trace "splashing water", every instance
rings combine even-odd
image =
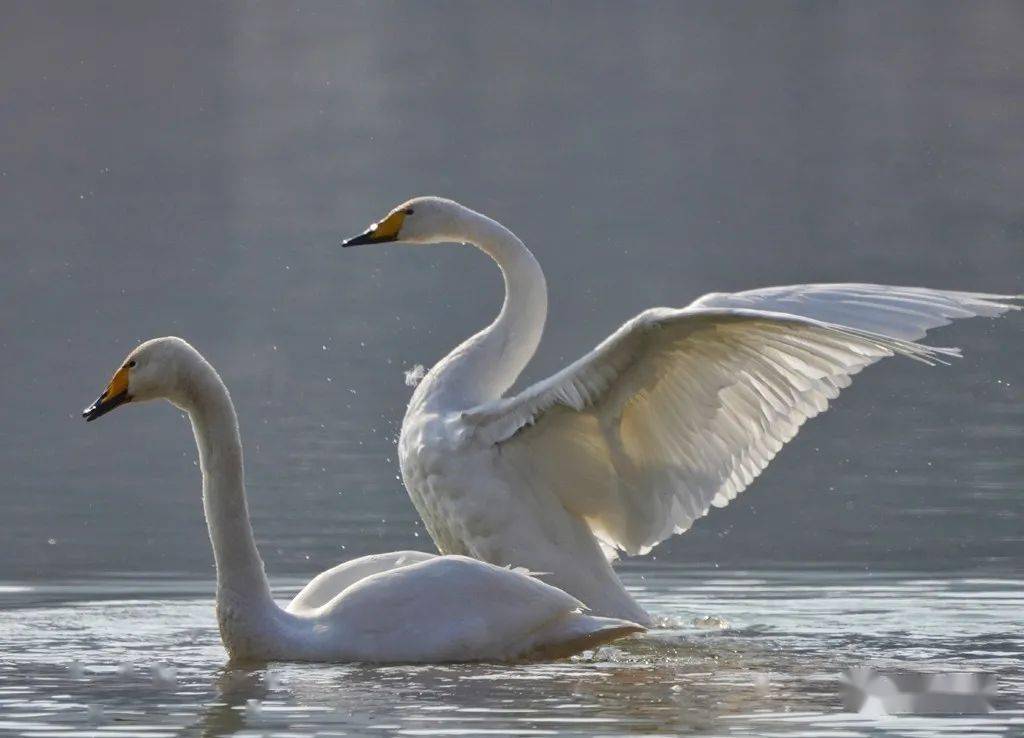
[[[426,374],[426,370],[423,364],[416,364],[411,369],[404,371],[404,381],[406,386],[411,387],[417,386]]]

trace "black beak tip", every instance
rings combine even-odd
[[[127,392],[123,392],[118,395],[109,399],[105,394],[90,406],[86,408],[82,411],[82,416],[88,423],[104,415],[117,407],[130,401],[131,399]]]
[[[344,248],[362,245],[390,243],[398,240],[396,236],[383,236],[377,233],[376,227],[358,235],[344,240],[340,245]]]
[[[341,247],[346,248],[361,245],[370,244],[375,242],[371,232],[366,232],[346,239],[341,242]]]

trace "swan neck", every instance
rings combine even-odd
[[[434,402],[446,409],[461,409],[499,398],[513,385],[536,351],[542,336],[547,314],[548,299],[546,281],[539,263],[522,241],[503,225],[481,214],[473,213],[464,224],[461,239],[475,246],[492,258],[501,270],[505,291],[504,300],[499,314],[489,326],[463,343],[439,363],[418,389],[422,404]],[[414,395],[413,404],[418,404]]]
[[[188,399],[183,405],[188,412],[196,439],[202,476],[204,510],[216,565],[218,606],[230,601],[232,605],[275,608],[263,564],[256,545],[250,521],[245,492],[242,449],[237,417],[228,391],[212,366],[200,358],[186,392]]]

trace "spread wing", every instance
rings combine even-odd
[[[739,293],[706,295],[685,309],[652,308],[625,324],[598,347],[562,371],[515,396],[475,407],[462,416],[477,442],[500,446],[499,458],[535,488],[556,495],[567,509],[583,517],[609,552],[643,553],[670,535],[685,530],[713,506],[724,506],[746,488],[806,420],[825,410],[856,373],[881,358],[898,354],[930,364],[960,355],[955,349],[932,348],[913,342],[929,329],[966,316],[995,316],[1018,307],[1013,296],[848,284],[778,287]]]

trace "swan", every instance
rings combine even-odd
[[[449,199],[423,196],[404,202],[343,246],[404,242],[408,244],[465,243],[479,248],[496,262],[504,278],[505,300],[494,322],[458,346],[427,373],[411,396],[398,441],[401,472],[410,496],[440,552],[551,573],[548,581],[582,600],[596,613],[650,625],[650,618],[624,589],[610,564],[619,554],[640,555],[673,534],[682,533],[713,507],[723,507],[745,489],[806,420],[820,413],[857,372],[881,358],[897,354],[932,365],[960,354],[955,350],[917,344],[928,329],[971,316],[995,316],[1020,307],[1012,296],[861,284],[809,284],[705,295],[684,309],[651,308],[626,323],[594,349],[553,376],[509,397],[504,396],[536,351],[547,315],[547,287],[540,265],[521,240],[500,223]]]
[[[124,404],[164,398],[188,414],[197,443],[202,477],[203,505],[217,568],[216,611],[222,640],[232,661],[407,662],[513,661],[563,657],[644,630],[635,623],[585,614],[579,600],[529,575],[465,557],[406,551],[362,557],[320,573],[283,609],[274,602],[250,524],[244,487],[241,441],[235,411],[228,392],[216,371],[193,347],[180,338],[164,337],[144,342],[130,353],[96,401],[82,413],[89,422]]]

